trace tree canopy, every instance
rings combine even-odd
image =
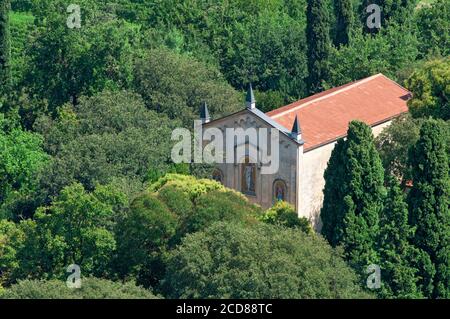
[[[189,235],[183,240],[182,245],[175,249],[170,256],[165,286],[170,297],[177,298],[363,298],[368,296],[357,287],[355,274],[348,267],[339,255],[334,251],[319,237],[294,230],[268,225],[257,225],[247,228],[234,224],[217,223],[204,231]]]
[[[82,278],[82,284],[80,289],[68,289],[65,282],[56,280],[27,280],[21,281],[0,293],[0,299],[158,299],[148,290],[138,286],[131,282],[122,283],[118,282],[113,282],[108,280],[88,277],[89,278]]]

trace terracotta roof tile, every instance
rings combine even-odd
[[[378,74],[367,78],[319,93],[267,113],[268,116],[286,128],[291,128],[296,116],[298,116],[302,132],[302,137],[305,142],[305,151],[312,149],[335,140],[346,135],[349,121],[360,120],[371,126],[381,123],[408,111],[407,100],[411,97],[411,93],[400,85],[381,74]]]

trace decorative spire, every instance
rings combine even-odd
[[[250,82],[246,97],[246,106],[248,109],[252,109],[256,108],[256,102],[253,91],[252,86],[252,85]]]
[[[297,114],[295,118],[295,119],[291,132],[291,136],[298,141],[302,140],[301,139],[301,130],[300,125]]]
[[[200,119],[201,119],[203,124],[206,123],[210,122],[210,117],[208,109],[207,104],[206,102],[203,102],[202,106],[200,108]]]

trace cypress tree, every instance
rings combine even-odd
[[[0,95],[7,92],[11,81],[10,74],[10,54],[11,50],[10,45],[9,15],[10,7],[11,7],[10,0],[1,0],[0,3]]]
[[[347,45],[349,41],[350,36],[353,25],[354,16],[353,15],[353,8],[351,0],[335,0],[336,21],[337,25],[336,26],[336,31],[335,42],[334,40],[336,46],[343,45]]]
[[[354,121],[350,123],[347,135],[347,140],[337,148],[333,155],[334,159],[330,161],[325,178],[325,190],[324,207],[320,213],[323,217],[325,237],[334,245],[343,245],[346,258],[353,267],[363,275],[366,266],[378,262],[378,255],[376,251],[376,243],[379,224],[379,216],[383,207],[383,201],[385,196],[384,179],[384,172],[379,155],[376,149],[371,129],[365,123]],[[332,170],[342,170],[331,175]],[[335,218],[330,218],[331,214],[335,214]],[[333,195],[333,189],[338,191]],[[330,203],[335,200],[335,204]]]
[[[308,86],[310,93],[315,93],[322,90],[322,81],[327,80],[328,76],[328,59],[331,47],[329,13],[326,1],[308,0],[307,5],[307,25],[306,30],[308,51],[307,49],[309,78],[308,79]]]
[[[344,194],[342,185],[346,175],[344,154],[345,142],[342,138],[336,144],[331,154],[331,156],[324,174],[325,183],[324,194],[324,200],[321,212],[321,217],[322,225],[321,233],[333,247],[337,246],[342,239],[343,231],[343,224],[342,226],[344,211],[342,203],[345,195]]]
[[[383,212],[380,217],[379,250],[381,262],[380,266],[383,275],[381,296],[385,298],[418,298],[422,296],[417,287],[418,278],[416,277],[418,270],[413,265],[417,255],[417,251],[409,242],[414,232],[408,223],[408,206],[403,193],[397,180],[392,176],[388,178],[389,191],[386,199]]]
[[[445,123],[434,120],[428,120],[421,126],[420,138],[410,152],[409,161],[412,169],[413,179],[413,187],[408,195],[409,217],[410,223],[416,228],[412,243],[429,256],[436,272],[433,281],[433,291],[430,297],[439,298],[450,298],[450,221],[449,200],[450,194],[449,165],[446,141],[447,135]],[[433,278],[430,267],[430,272],[426,275]]]

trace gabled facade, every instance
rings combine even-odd
[[[276,200],[284,200],[294,205],[299,215],[308,218],[316,228],[320,228],[319,214],[322,206],[324,181],[323,175],[332,151],[337,140],[345,137],[349,121],[360,120],[371,126],[375,136],[391,123],[392,119],[408,111],[407,102],[411,94],[405,89],[380,73],[368,78],[320,93],[267,113],[258,110],[251,86],[248,91],[246,101],[246,108],[241,111],[210,122],[206,105],[202,106],[201,115],[204,128],[212,127],[219,128],[223,133],[228,128],[235,128],[276,129],[279,133],[279,168],[275,174],[261,174],[261,164],[247,157],[253,152],[248,152],[231,164],[218,164],[213,178],[222,182],[225,186],[242,192],[253,202],[265,208],[271,207]],[[254,152],[260,152],[257,145],[246,144],[247,149],[254,148]]]

